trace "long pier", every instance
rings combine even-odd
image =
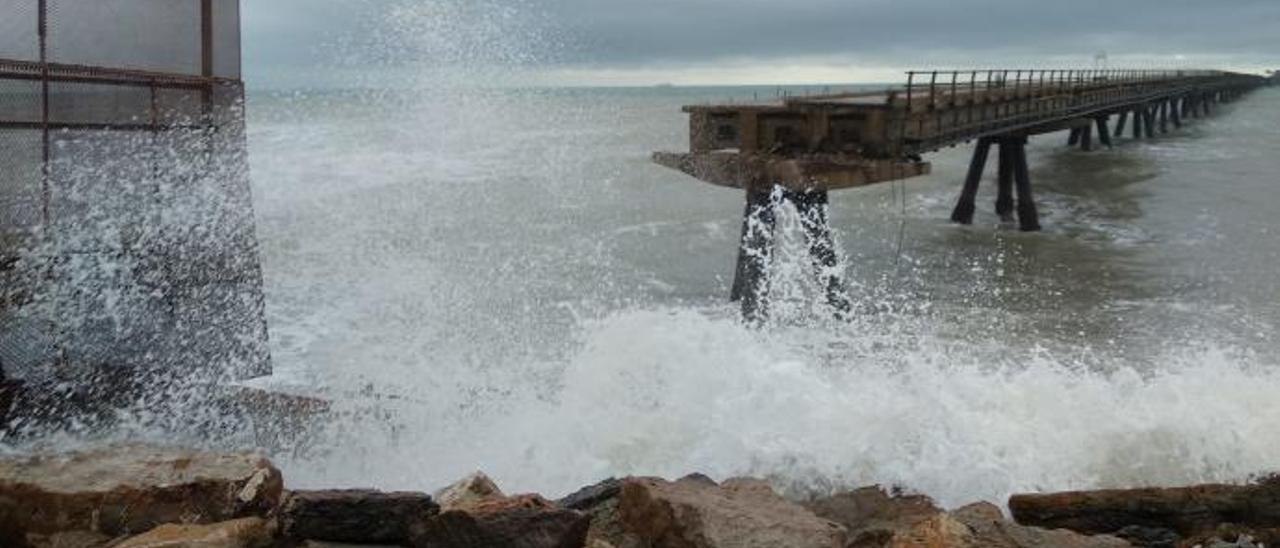
[[[931,165],[923,160],[925,154],[971,142],[977,143],[951,220],[970,225],[976,210],[975,198],[993,146],[998,146],[998,196],[995,212],[1029,232],[1041,229],[1028,168],[1026,144],[1031,136],[1070,130],[1069,144],[1087,150],[1109,145],[1130,127],[1134,138],[1150,138],[1182,126],[1186,120],[1210,115],[1218,103],[1233,101],[1270,81],[1267,77],[1220,71],[1182,70],[1002,70],[908,72],[906,85],[882,91],[786,97],[764,102],[697,105],[683,107],[690,116],[690,151],[654,153],[653,161],[712,184],[745,190],[746,200],[739,257],[731,299],[740,301],[747,320],[763,319],[768,288],[767,269],[772,251],[775,211],[784,202],[791,202],[802,215],[815,267],[827,289],[829,303],[841,315],[849,309],[839,280],[833,276],[834,248],[827,222],[828,192],[930,174]]]

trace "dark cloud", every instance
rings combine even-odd
[[[1023,64],[1051,58],[1088,59],[1096,51],[1106,51],[1115,59],[1185,55],[1193,59],[1223,60],[1238,66],[1275,64],[1280,54],[1280,0],[572,0],[248,0],[244,9],[246,65],[253,69],[319,66],[338,58],[385,55],[393,39],[414,41],[415,29],[389,23],[397,10],[430,14],[421,21],[431,22],[437,11],[456,17],[460,11],[501,11],[495,15],[424,26],[417,34],[428,43],[465,42],[473,48],[510,36],[544,35],[551,38],[523,44],[525,48],[547,50],[528,57],[552,64],[612,69],[694,65],[732,58],[757,61],[834,56],[882,66],[977,65]],[[414,51],[411,43],[403,49],[429,63],[431,51]],[[396,37],[386,37],[390,26],[398,26]],[[479,21],[485,28],[468,29],[466,25]]]

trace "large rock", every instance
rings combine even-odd
[[[48,535],[64,531],[85,530],[116,537],[145,532],[165,523],[215,523],[248,516],[263,516],[277,505],[283,488],[280,472],[266,459],[253,453],[210,453],[179,449],[132,445],[75,453],[0,460],[0,547],[27,547],[27,534]]]
[[[848,548],[1041,548],[1059,547],[1068,548],[1117,548],[1129,546],[1125,541],[1111,537],[1090,537],[1068,531],[1053,531],[1017,525],[1005,519],[999,508],[987,503],[973,504],[949,513],[939,508],[927,496],[891,494],[878,487],[867,487],[805,503],[806,507],[819,516],[839,523],[849,530]]]
[[[144,534],[127,539],[120,543],[112,545],[111,548],[269,548],[275,544],[271,530],[264,519],[256,517],[251,517],[219,523],[204,525],[184,525],[170,524],[162,525]]]
[[[454,507],[429,520],[415,536],[413,546],[425,548],[581,548],[585,543],[591,517],[581,512],[563,508],[536,495],[517,496],[482,500]]]
[[[366,490],[331,490],[327,491],[297,491],[288,493],[281,508],[279,518],[283,535],[291,539],[376,544],[403,544],[409,542],[412,532],[437,513],[439,508],[429,495],[421,493],[384,493]]]
[[[433,497],[444,511],[458,509],[464,506],[486,501],[502,499],[506,496],[498,487],[495,482],[482,472],[477,472],[457,482],[434,493]]]
[[[100,533],[88,531],[67,531],[49,535],[29,534],[27,538],[28,544],[34,548],[105,548],[115,540]]]
[[[781,498],[764,481],[743,479],[730,480],[720,485],[703,476],[691,476],[674,482],[653,478],[629,478],[619,481],[610,481],[573,495],[569,499],[593,514],[591,541],[620,548],[759,548],[783,546],[795,548],[844,548],[846,531],[842,526],[814,515],[800,506]]]
[[[805,507],[819,517],[833,521],[847,528],[851,545],[875,545],[886,542],[893,537],[896,532],[908,530],[920,523],[944,512],[929,497],[921,495],[890,494],[877,485],[841,493],[804,503]]]
[[[1212,534],[1222,525],[1229,525],[1264,535],[1280,527],[1280,481],[1270,479],[1255,484],[1245,485],[1207,485],[1179,488],[1156,488],[1121,490],[1107,490],[1045,494],[1014,495],[1010,500],[1009,505],[1015,519],[1022,524],[1067,529],[1092,534],[1142,530],[1151,531],[1170,530],[1187,540]]]

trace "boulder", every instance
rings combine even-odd
[[[992,504],[983,502],[970,505],[949,513],[947,517],[965,528],[955,530],[961,533],[949,546],[1016,548],[1124,548],[1131,546],[1127,541],[1111,536],[1089,536],[1066,530],[1050,530],[1019,525],[1006,519],[1000,509]]]
[[[1225,524],[1257,531],[1280,528],[1280,481],[1270,479],[1250,485],[1206,485],[1178,488],[1156,488],[1014,495],[1008,503],[1015,519],[1022,524],[1054,528],[1062,528],[1089,534],[1116,533],[1126,529],[1167,530],[1175,532],[1184,540],[1212,533]]]
[[[28,545],[34,548],[106,548],[114,539],[100,533],[88,531],[70,531],[56,533],[49,535],[29,534],[27,537]]]
[[[877,485],[845,492],[803,503],[805,507],[818,516],[846,527],[852,544],[876,545],[876,539],[883,541],[892,537],[895,532],[908,530],[922,522],[943,513],[929,497],[921,495],[890,494]]]
[[[133,537],[111,546],[111,548],[269,548],[275,544],[271,530],[264,519],[256,517],[251,517],[219,523],[203,525],[187,525],[165,524],[141,535]]]
[[[214,523],[250,516],[262,516],[277,506],[282,490],[281,474],[266,458],[252,453],[215,453],[140,445],[128,445],[66,454],[0,459],[0,547],[27,547],[27,536],[81,530],[117,537],[141,533],[166,523]]]
[[[367,490],[331,490],[327,491],[295,491],[287,494],[278,516],[283,535],[291,539],[374,544],[403,544],[409,542],[413,530],[438,513],[439,508],[428,494],[407,492],[387,493]]]
[[[415,534],[412,545],[421,548],[581,548],[585,544],[590,518],[587,514],[563,508],[536,495],[521,495],[512,497],[492,498],[457,506],[432,518]]]
[[[619,548],[647,547],[658,548],[758,548],[782,546],[793,548],[843,548],[846,534],[844,527],[814,515],[804,508],[777,495],[766,482],[748,479],[734,479],[719,485],[702,475],[671,482],[654,478],[628,478],[618,482],[614,499],[601,496],[615,490],[609,483],[602,484],[594,497],[578,497],[582,500],[594,500],[591,540],[605,542]]]
[[[1041,547],[1086,548],[1119,548],[1129,546],[1125,541],[1111,537],[1090,537],[1067,531],[1052,531],[1017,525],[1005,519],[1000,509],[990,503],[976,503],[948,513],[939,508],[926,496],[889,493],[879,487],[867,487],[808,502],[804,505],[817,515],[845,526],[849,532],[848,548],[1037,548]]]
[[[444,511],[456,509],[463,506],[480,502],[505,498],[504,494],[492,480],[482,472],[477,472],[457,482],[436,492],[433,496],[436,501]]]

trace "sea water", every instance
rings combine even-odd
[[[485,87],[376,89],[251,90],[248,103],[250,149],[275,375],[257,384],[330,399],[335,413],[305,444],[276,457],[294,485],[433,489],[480,468],[510,491],[539,491],[554,496],[613,475],[759,475],[800,494],[881,482],[925,492],[952,506],[1020,491],[1232,481],[1280,468],[1280,345],[1274,333],[1280,317],[1277,162],[1280,151],[1280,88],[1262,90],[1176,131],[1087,153],[1067,147],[1065,133],[1032,138],[1030,171],[1045,231],[1025,234],[994,215],[994,167],[983,184],[975,225],[961,228],[948,221],[971,150],[967,145],[929,155],[931,176],[832,193],[830,216],[855,313],[848,321],[833,321],[813,280],[794,214],[784,211],[773,272],[773,315],[765,328],[747,327],[727,299],[736,256],[744,197],[649,163],[651,151],[688,149],[684,103],[772,97],[776,88],[628,88]]]

